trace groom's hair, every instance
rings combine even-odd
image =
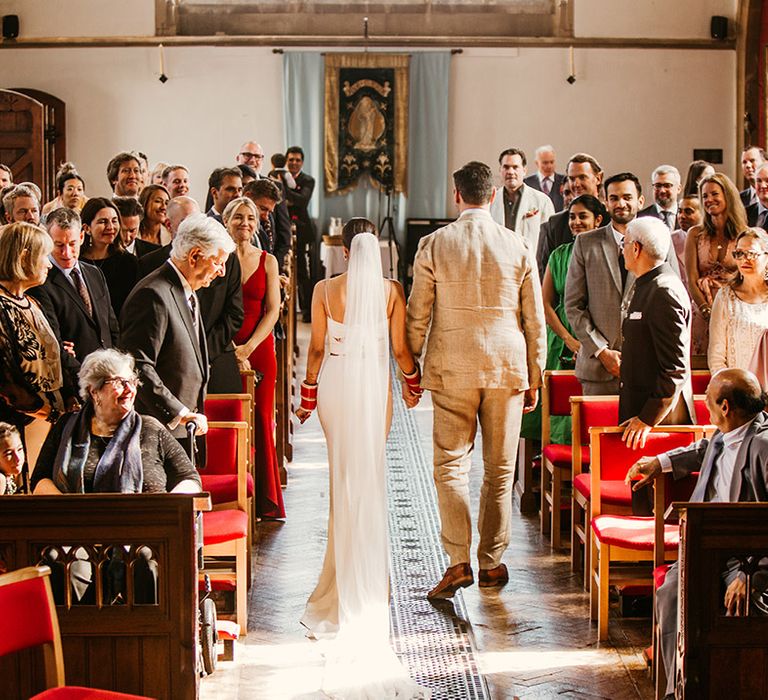
[[[453,173],[454,186],[465,203],[478,205],[487,204],[490,200],[494,188],[493,181],[493,174],[489,166],[481,162],[473,161],[466,164]]]

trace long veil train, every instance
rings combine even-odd
[[[322,690],[332,698],[430,698],[429,691],[412,682],[389,645],[389,550],[385,460],[387,405],[389,390],[387,304],[387,286],[383,280],[378,240],[372,233],[361,233],[352,239],[346,286],[346,307],[343,324],[327,320],[331,349],[320,375],[318,391],[318,412],[327,441],[331,487],[328,541],[322,572],[302,619],[311,638],[324,639],[326,664]]]

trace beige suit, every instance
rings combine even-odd
[[[426,343],[422,387],[431,390],[434,407],[434,471],[442,524],[442,540],[453,565],[469,561],[471,532],[468,478],[478,418],[483,436],[484,481],[481,493],[478,558],[482,570],[497,567],[508,544],[512,484],[525,388],[539,388],[546,355],[545,320],[534,253],[522,237],[510,236],[508,230],[494,222],[487,210],[474,209],[464,212],[457,221],[421,239],[414,263],[414,280],[407,311],[408,339],[411,350],[420,357]]]

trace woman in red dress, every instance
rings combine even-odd
[[[252,243],[259,223],[259,215],[254,203],[245,196],[231,201],[223,213],[224,224],[237,246],[236,252],[242,272],[244,319],[241,329],[234,338],[236,356],[242,369],[252,369],[263,375],[255,390],[255,499],[257,516],[264,518],[284,518],[285,516],[274,437],[274,401],[277,367],[273,334],[273,329],[278,319],[280,306],[280,288],[278,264],[275,257],[261,250]]]

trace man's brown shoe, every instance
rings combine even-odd
[[[509,580],[509,575],[506,565],[502,563],[498,566],[491,569],[479,569],[479,587],[495,587],[505,585]]]
[[[438,599],[448,599],[453,597],[458,589],[470,586],[474,583],[473,573],[469,563],[461,563],[447,568],[442,580],[427,594],[427,598],[431,600]]]

